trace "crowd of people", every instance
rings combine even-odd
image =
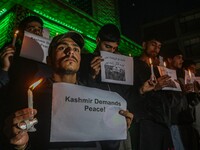
[[[52,39],[48,49],[48,55],[46,59],[47,64],[24,58],[19,55],[25,30],[26,31],[42,37],[43,23],[42,19],[36,16],[29,16],[23,19],[18,27],[20,34],[14,46],[9,43],[2,47],[0,53],[1,64],[0,73],[0,92],[1,100],[0,105],[1,109],[0,128],[1,133],[0,140],[0,149],[37,150],[55,150],[53,149],[86,150],[200,150],[200,141],[199,133],[196,127],[196,107],[199,103],[200,99],[199,93],[200,89],[199,83],[195,80],[189,83],[185,82],[186,70],[195,75],[195,62],[184,60],[182,51],[177,48],[162,51],[162,40],[156,35],[146,35],[143,39],[142,46],[143,50],[141,56],[132,58],[134,62],[133,71],[133,85],[128,85],[112,83],[102,82],[101,75],[101,62],[104,61],[101,55],[101,51],[122,55],[118,49],[120,43],[121,35],[119,30],[116,25],[109,23],[102,26],[98,32],[96,39],[96,48],[93,53],[82,53],[85,43],[84,36],[75,31],[70,31],[56,36]],[[115,92],[125,99],[127,104],[127,110],[120,110],[119,114],[125,117],[127,125],[127,136],[126,140],[106,140],[94,141],[50,142],[50,138],[52,98],[52,93],[53,83],[62,83],[60,82],[80,85]],[[34,108],[27,108],[27,90],[31,84],[33,78],[41,77],[44,79],[38,90],[34,90]],[[19,125],[36,117],[38,121],[36,126],[37,131],[32,133],[25,129],[20,128]],[[158,68],[161,64],[160,55],[165,64],[164,68],[174,71],[177,77],[174,79],[167,73],[163,75]],[[181,90],[172,90],[177,84]]]

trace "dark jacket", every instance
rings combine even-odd
[[[143,61],[139,59],[135,59],[134,64],[134,84],[130,93],[129,98],[129,106],[131,110],[134,113],[136,121],[138,121],[142,119],[146,119],[154,121],[168,126],[172,124],[177,124],[178,122],[178,116],[180,112],[185,106],[185,98],[182,92],[170,91],[166,91],[162,90],[156,91],[153,90],[142,95],[139,92],[140,87],[144,84],[144,82],[150,79],[151,71],[149,66]],[[156,67],[154,70],[156,77],[160,76]]]

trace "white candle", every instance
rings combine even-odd
[[[33,108],[33,89],[43,81],[42,77],[41,79],[40,79],[30,86],[27,92],[28,96],[28,108]]]
[[[28,108],[33,108],[33,94],[31,89],[29,87],[28,92]]]
[[[193,83],[192,74],[190,70],[191,69],[188,69],[189,79],[189,83]]]
[[[192,79],[191,71],[189,69],[188,72],[190,80]]]
[[[152,60],[153,59],[149,58],[149,62],[151,69],[151,75],[154,75],[153,64],[152,65]]]
[[[19,32],[20,31],[16,30],[14,36],[13,35],[12,46],[14,47],[16,42],[17,36],[17,35]]]
[[[164,68],[163,68],[164,70],[163,73],[164,71],[163,75],[167,75],[168,74],[166,66],[166,62],[165,61],[163,62]]]
[[[166,63],[165,60],[163,64],[164,66],[165,67],[166,67]]]

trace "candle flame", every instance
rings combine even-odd
[[[31,85],[31,86],[28,88],[32,90],[37,86],[43,81],[43,78],[40,79]]]
[[[152,60],[153,59],[149,58],[149,63],[152,64]]]
[[[163,63],[164,67],[166,67],[166,62]]]
[[[19,32],[19,30],[17,30],[16,29],[15,34],[18,34]]]

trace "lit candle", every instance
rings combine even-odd
[[[57,37],[58,33],[56,33],[56,35]]]
[[[17,35],[19,32],[17,29],[14,34],[12,42],[12,46],[14,47],[16,42],[17,36]]]
[[[189,83],[192,83],[192,74],[190,70],[191,69],[188,69],[189,79]]]
[[[154,81],[155,79],[155,77],[153,67],[152,59],[150,58],[149,57],[149,62],[151,69],[151,80]]]
[[[163,64],[164,66],[165,67],[166,67],[166,63],[165,60]]]
[[[192,78],[191,71],[189,69],[188,72],[190,79]]]
[[[164,60],[163,64],[164,68],[163,66],[163,75],[167,75],[167,73],[166,62]]]
[[[33,108],[33,92],[32,92],[35,87],[41,83],[43,79],[42,78],[40,79],[29,87],[28,92],[27,90],[28,96],[28,108]]]
[[[154,75],[153,64],[152,65],[152,60],[153,59],[149,58],[149,62],[151,69],[151,74]]]

